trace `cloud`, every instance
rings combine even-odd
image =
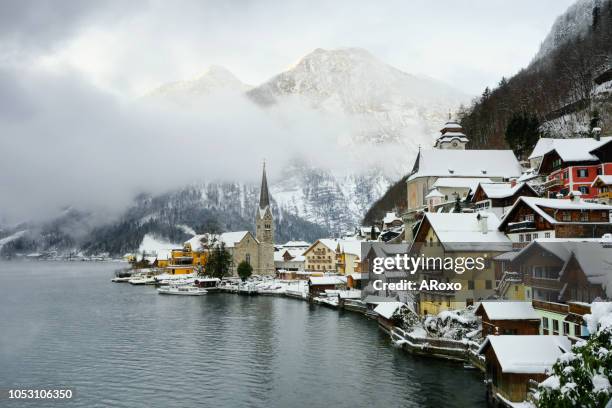
[[[337,141],[352,131],[350,123],[342,118],[310,110],[296,101],[286,101],[277,109],[262,109],[243,96],[220,94],[204,100],[190,109],[149,100],[127,103],[109,93],[101,91],[76,72],[53,74],[33,70],[23,71],[0,69],[0,106],[10,107],[0,110],[0,148],[3,158],[0,162],[0,211],[4,217],[15,220],[53,216],[65,205],[102,212],[117,212],[125,209],[135,195],[141,192],[159,193],[197,181],[257,181],[262,160],[266,158],[272,178],[282,177],[281,171],[289,161],[307,154],[310,165],[335,171],[353,170],[368,161],[358,157],[351,158]],[[366,157],[376,161],[376,156],[370,151]]]

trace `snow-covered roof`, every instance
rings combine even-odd
[[[389,224],[397,220],[402,221],[402,219],[397,216],[394,212],[387,212],[384,218],[383,219],[383,223],[385,224]]]
[[[479,355],[489,346],[491,346],[501,367],[503,373],[526,374],[545,374],[548,369],[549,371],[560,356],[571,349],[571,342],[566,336],[538,335],[503,335],[495,336],[489,335],[480,348]]]
[[[533,307],[531,302],[519,301],[482,301],[479,307],[483,308],[490,320],[539,320],[540,317]]]
[[[209,238],[209,234],[198,234],[200,235],[195,235],[190,239],[183,244],[189,244],[191,247],[192,251],[198,251],[202,250],[202,241],[207,242]]]
[[[556,139],[550,139],[550,147],[541,154],[544,155],[554,150],[556,151],[564,162],[587,161],[595,161],[599,160],[595,155],[591,153],[594,150],[612,140],[612,137],[603,137],[598,140],[591,138],[578,138]]]
[[[554,142],[555,139],[551,138],[540,138],[534,147],[528,159],[534,159],[542,156],[553,148]]]
[[[420,150],[412,175],[408,176],[408,181],[421,177],[431,176],[436,177],[503,177],[508,178],[521,176],[522,170],[520,164],[511,150],[462,150],[442,149]]]
[[[558,221],[546,212],[543,208],[547,208],[559,210],[612,210],[612,206],[608,205],[586,202],[581,200],[577,201],[566,199],[557,199],[521,196],[515,202],[511,208],[507,212],[499,227],[503,227],[509,218],[508,216],[522,201],[531,208],[551,224],[562,223],[568,223],[572,221]]]
[[[444,193],[443,195],[437,188],[433,188],[425,197],[426,199],[438,197],[444,197]]]
[[[434,183],[432,187],[435,188],[447,187],[452,188],[468,188],[474,191],[479,183],[494,183],[488,178],[475,178],[453,177],[439,177]]]
[[[361,245],[363,241],[355,240],[339,240],[337,241],[340,246],[341,251],[342,251],[346,253],[355,255],[359,257],[361,256]]]
[[[312,285],[340,285],[344,283],[344,282],[340,277],[332,276],[325,276],[321,277],[310,277],[308,282]]]
[[[518,182],[520,183],[516,183],[514,187],[512,187],[511,183],[480,183],[480,186],[488,198],[504,198],[513,196],[517,192],[527,183]],[[529,188],[531,188],[528,184]]]
[[[603,183],[605,185],[612,185],[612,175],[598,175],[591,185],[592,186],[594,186],[599,182]]]
[[[303,241],[289,241],[282,245],[285,248],[299,247],[302,248],[307,248],[311,245],[307,242]]]
[[[499,221],[495,214],[479,212],[480,213],[425,213],[425,216],[443,246],[448,250],[473,250],[484,249],[500,251],[508,251],[512,249],[512,244],[509,238],[503,233],[497,230]],[[483,216],[487,215],[487,233],[482,233],[478,215]],[[421,228],[425,223],[421,223]]]
[[[219,237],[219,241],[225,244],[226,248],[232,248],[244,238],[249,232],[247,231],[237,231],[235,232],[228,232],[222,233]]]
[[[391,319],[397,310],[403,307],[407,307],[407,305],[401,302],[381,302],[375,307],[374,312],[386,319]]]

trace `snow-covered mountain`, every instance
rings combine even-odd
[[[140,100],[167,103],[174,109],[188,109],[197,111],[207,104],[199,103],[210,99],[216,103],[232,103],[232,93],[272,120],[291,122],[296,106],[343,124],[341,135],[328,131],[324,133],[330,140],[319,141],[316,148],[300,150],[300,157],[286,157],[287,166],[269,181],[276,224],[277,240],[301,239],[310,240],[328,235],[339,235],[360,224],[366,211],[406,169],[420,145],[431,146],[438,129],[447,119],[449,112],[468,100],[467,96],[436,80],[403,72],[380,61],[363,49],[345,48],[333,50],[317,49],[300,60],[296,65],[254,88],[243,83],[227,69],[215,66],[196,79],[164,84]],[[219,230],[253,229],[253,216],[257,202],[258,185],[236,182],[180,186],[170,193],[154,196],[139,197],[119,219],[93,229],[85,239],[77,242],[87,251],[120,254],[137,248],[145,233],[153,233],[177,243],[186,238],[185,227],[201,232],[215,228]],[[31,232],[11,239],[10,247],[25,251],[60,249],[70,243],[70,237],[56,237],[52,243],[45,241],[40,234]],[[332,166],[321,165],[320,149],[322,144],[332,152]],[[0,234],[1,239],[19,231],[13,229]]]
[[[579,0],[568,8],[568,10],[556,19],[550,31],[543,41],[541,45],[540,49],[534,58],[534,61],[539,59],[546,55],[568,41],[580,35],[585,34],[594,21],[594,12],[596,13],[604,0]]]
[[[242,82],[230,71],[225,67],[213,65],[206,70],[202,75],[194,79],[174,82],[164,84],[145,95],[145,98],[177,103],[181,106],[190,106],[200,98],[205,98],[215,94],[240,94],[245,92],[253,87]]]
[[[358,48],[343,48],[331,50],[316,49],[296,63],[292,68],[275,76],[263,84],[248,91],[249,96],[258,103],[265,105],[282,104],[291,97],[298,97],[314,108],[346,115],[355,125],[354,143],[401,143],[416,151],[418,145],[428,146],[432,144],[432,137],[448,117],[449,111],[454,110],[463,102],[468,102],[469,96],[445,84],[430,78],[405,73],[379,60],[366,50]]]

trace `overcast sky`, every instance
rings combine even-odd
[[[257,182],[262,158],[268,159],[271,178],[279,177],[284,163],[304,151],[318,152],[311,163],[316,166],[338,165],[351,169],[351,162],[337,160],[333,141],[354,131],[352,124],[289,104],[265,113],[246,100],[212,100],[200,110],[162,110],[133,103],[136,98],[165,82],[193,78],[213,64],[227,67],[246,83],[256,85],[285,69],[316,48],[363,47],[382,60],[406,72],[426,74],[471,94],[479,94],[486,85],[494,84],[529,63],[555,19],[572,2],[568,0],[456,1],[291,1],[241,0],[229,1],[17,0],[0,2],[0,221],[52,217],[65,205],[97,211],[122,211],[138,192],[163,192],[192,181],[223,179]],[[390,162],[388,151],[367,147],[367,153],[355,153],[356,169],[370,168],[364,157],[376,163],[383,157]],[[413,152],[394,151],[400,158],[393,161],[410,168]]]
[[[246,83],[258,84],[286,68],[313,49],[353,46],[366,48],[385,62],[411,73],[422,73],[449,83],[470,94],[479,94],[485,86],[497,83],[502,75],[509,76],[529,63],[554,21],[573,1],[569,0],[522,0],[352,1],[232,0],[224,1],[122,1],[108,0],[79,2],[70,0],[42,1],[0,1],[0,40],[3,44],[2,58],[6,62],[62,70],[68,66],[78,71],[98,85],[121,95],[139,95],[163,82],[195,77],[211,64],[226,66]]]

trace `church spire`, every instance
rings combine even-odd
[[[268,188],[266,174],[265,161],[264,159],[263,166],[263,171],[261,187],[260,192],[259,208],[263,210],[264,209],[265,209],[270,206]]]

